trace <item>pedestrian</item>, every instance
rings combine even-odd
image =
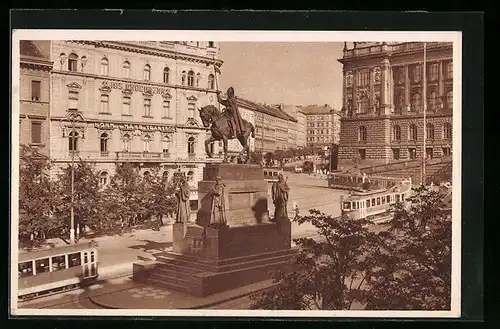
[[[295,219],[298,218],[299,214],[299,208],[297,204],[295,203],[294,207],[295,215]]]

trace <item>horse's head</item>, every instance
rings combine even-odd
[[[218,111],[216,107],[212,105],[208,105],[198,109],[198,111],[204,127],[210,127],[210,126],[215,120],[218,116]]]

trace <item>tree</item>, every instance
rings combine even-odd
[[[332,310],[350,310],[355,301],[362,301],[362,289],[365,282],[369,263],[365,261],[365,255],[369,252],[372,245],[376,240],[377,235],[369,231],[364,220],[349,220],[345,218],[335,218],[315,210],[310,210],[310,215],[295,219],[299,224],[310,223],[316,228],[320,239],[306,238],[294,239],[295,243],[300,247],[300,252],[293,263],[294,270],[288,273],[278,272],[274,278],[277,285],[273,288],[253,296],[252,309],[309,309]]]
[[[163,215],[174,212],[176,208],[176,199],[174,193],[175,187],[172,182],[160,174],[159,168],[155,168],[145,182],[145,197],[148,211],[157,217],[159,226],[163,226]]]
[[[22,247],[33,247],[44,242],[46,238],[53,236],[57,236],[61,233],[62,225],[52,214],[57,204],[56,189],[49,175],[50,165],[50,161],[46,156],[42,155],[34,148],[25,145],[21,145],[20,154],[19,191],[19,217],[18,221],[19,237],[19,242]]]
[[[75,229],[79,226],[81,235],[85,234],[83,228],[87,227],[93,229],[99,226],[99,221],[101,217],[99,209],[96,205],[100,204],[101,194],[99,184],[99,177],[94,165],[81,159],[74,164],[74,203],[73,207],[74,211]],[[71,225],[70,221],[71,207],[71,175],[72,169],[70,164],[59,173],[58,187],[61,198],[61,202],[56,213],[57,217],[63,222],[68,231]]]
[[[411,207],[406,207],[402,204],[396,204],[394,217],[384,240],[384,245],[374,250],[371,256],[372,261],[378,263],[369,277],[368,282],[371,288],[366,294],[367,309],[422,310],[449,310],[451,305],[451,214],[443,202],[444,196],[441,192],[430,190],[425,187],[414,188],[414,193],[407,201],[411,201]]]
[[[144,198],[143,191],[143,185],[138,171],[129,163],[125,163],[116,167],[116,172],[111,179],[108,187],[106,191],[108,202],[107,201],[108,215],[114,223],[119,223],[122,232],[127,224],[130,228],[130,226],[134,225],[138,216],[144,214],[144,206],[143,202]]]
[[[282,165],[283,167],[283,161],[285,157],[285,152],[283,150],[279,149],[274,152],[274,159],[278,161],[281,167]]]

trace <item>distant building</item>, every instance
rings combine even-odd
[[[19,85],[20,107],[20,144],[29,145],[39,149],[40,153],[49,156],[50,154],[49,140],[50,90],[50,73],[53,64],[50,59],[50,41],[45,41],[37,40],[35,41],[23,40],[20,43],[20,78]]]
[[[314,147],[331,147],[331,145],[339,142],[340,126],[340,112],[335,110],[327,104],[323,105],[324,106],[316,105],[301,106],[301,108],[306,117],[306,132],[307,146]]]
[[[280,108],[296,120],[298,122],[289,121],[289,148],[304,148],[306,145],[306,116],[300,107],[293,105],[285,105],[281,104]]]
[[[343,65],[343,103],[339,152],[339,164],[352,164],[354,158],[359,159],[361,164],[376,164],[421,158],[424,135],[423,108],[423,42],[403,43],[384,43],[356,43],[352,49],[344,48],[343,57],[339,60]],[[451,155],[452,146],[453,78],[452,43],[440,42],[429,42],[427,46],[427,117],[426,127],[427,135],[426,158]]]

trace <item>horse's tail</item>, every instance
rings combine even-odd
[[[255,138],[255,132],[254,125],[250,123],[251,129],[251,137],[254,138]]]

